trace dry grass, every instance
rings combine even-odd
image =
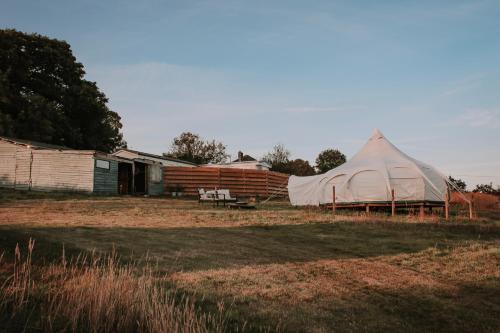
[[[245,331],[372,332],[402,331],[407,332],[496,332],[500,330],[500,216],[498,208],[480,211],[480,219],[469,223],[466,218],[466,210],[446,224],[439,216],[431,216],[422,224],[412,215],[401,215],[392,220],[384,213],[367,216],[362,212],[342,212],[336,216],[321,209],[295,209],[284,203],[272,202],[253,211],[237,211],[198,205],[195,201],[158,198],[106,198],[96,197],[70,198],[50,199],[7,200],[0,204],[0,252],[5,251],[4,262],[0,266],[0,276],[12,276],[2,288],[2,307],[0,326],[10,323],[6,331],[22,331],[27,322],[27,331],[147,331],[182,331],[233,330],[245,327]],[[23,243],[30,237],[38,239],[35,264],[27,264],[31,259],[8,261],[16,254],[12,250],[17,241]],[[77,253],[95,250],[100,254],[77,258]],[[122,255],[120,264],[110,252],[114,247]],[[62,244],[66,247],[66,257],[73,259],[59,259]],[[152,266],[143,263],[146,256],[156,263]],[[219,308],[221,304],[233,304],[229,309]],[[46,264],[56,257],[60,260],[53,264]]]
[[[365,259],[320,260],[311,262],[245,266],[241,268],[176,273],[173,278],[179,286],[204,294],[208,291],[218,299],[234,299],[236,306],[248,307],[247,312],[252,313],[255,318],[271,318],[280,322],[283,329],[294,331],[298,328],[314,332],[341,331],[419,331],[425,328],[425,321],[431,321],[431,331],[494,331],[500,328],[500,305],[497,298],[500,287],[500,241],[481,244],[468,242],[451,249],[432,248],[412,254],[376,257]],[[417,321],[423,306],[438,313],[429,313],[427,318],[419,323],[406,322],[404,316],[415,315],[407,321]],[[489,294],[485,297],[481,290]]]
[[[5,274],[9,267],[12,271],[0,286],[0,331],[33,331],[56,332],[64,331],[79,332],[221,332],[225,330],[224,304],[219,303],[217,315],[202,314],[197,310],[193,301],[186,297],[178,297],[160,284],[166,280],[156,276],[150,266],[145,268],[138,275],[132,265],[122,266],[118,264],[116,256],[80,256],[73,262],[68,263],[63,255],[61,262],[43,267],[34,266],[32,262],[32,253],[35,242],[30,239],[27,254],[23,259],[19,246],[16,246],[14,263],[10,265],[4,263],[1,271]]]
[[[28,200],[0,203],[0,225],[8,225],[12,224],[28,226],[77,227],[84,226],[93,227],[156,228],[228,227],[236,227],[256,225],[288,225],[323,222],[328,223],[338,221],[355,221],[359,222],[374,221],[388,221],[410,223],[419,222],[415,214],[401,214],[392,219],[387,213],[372,213],[369,217],[363,212],[340,211],[335,217],[328,210],[317,208],[296,209],[291,207],[285,202],[273,202],[260,207],[255,211],[235,211],[220,207],[216,209],[210,205],[198,205],[196,201],[149,198],[104,198],[102,199],[72,200],[57,201],[49,200]],[[442,214],[436,213],[426,217],[426,222],[436,222],[443,221]],[[500,216],[500,209],[493,218],[481,214],[477,222],[491,222]],[[467,222],[467,212],[463,211],[460,215],[452,218],[451,222]]]

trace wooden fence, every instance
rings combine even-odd
[[[176,167],[164,167],[164,193],[168,194],[179,191],[186,195],[197,195],[199,187],[206,190],[221,189],[229,189],[232,195],[245,196],[257,196],[266,197],[271,195],[275,195],[279,197],[286,197],[288,193],[286,188],[288,183],[288,175],[276,172],[261,170],[251,170],[245,169],[223,168],[201,167],[196,168]]]

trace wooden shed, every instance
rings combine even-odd
[[[73,191],[93,193],[114,194],[119,194],[119,165],[129,165],[131,169],[134,162],[108,154],[92,150],[75,150],[36,142],[0,137],[0,187],[28,190],[51,191]]]

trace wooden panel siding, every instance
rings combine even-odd
[[[224,189],[229,189],[232,194],[242,196],[269,196],[275,194],[279,196],[284,197],[288,195],[286,188],[288,181],[288,175],[270,171],[262,170],[257,170],[226,168],[216,168],[204,167],[194,168],[172,167],[164,167],[164,183],[165,193],[168,194],[178,187],[182,188],[182,192],[188,195],[197,195],[199,187],[207,190],[211,190],[215,188]]]
[[[65,191],[76,191],[93,192],[94,165],[93,152],[83,151],[34,150],[33,150],[33,158],[31,176],[32,174],[32,189],[46,191],[56,190]]]
[[[95,160],[103,160],[109,162],[109,170],[107,169],[99,168],[95,166],[94,171],[93,193],[112,194],[118,194],[118,162],[114,160],[109,160],[102,158],[96,157]]]
[[[0,140],[0,186],[13,188],[15,184],[16,155],[16,145]]]
[[[15,183],[15,189],[26,190],[30,189],[31,166],[32,150],[27,148],[23,146],[18,146],[17,148],[15,162],[16,162]]]

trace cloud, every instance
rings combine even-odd
[[[306,106],[301,106],[299,107],[288,107],[284,109],[285,112],[290,113],[302,114],[319,113],[345,112],[360,111],[366,108],[362,106],[332,106],[328,107]]]
[[[486,75],[482,74],[476,74],[478,75],[473,75],[465,78],[461,80],[449,83],[442,93],[442,96],[454,96],[460,94],[479,88]]]
[[[487,109],[473,109],[469,110],[458,116],[456,123],[460,125],[473,127],[478,128],[490,128],[495,129],[500,128],[500,109],[495,109],[491,110]]]

